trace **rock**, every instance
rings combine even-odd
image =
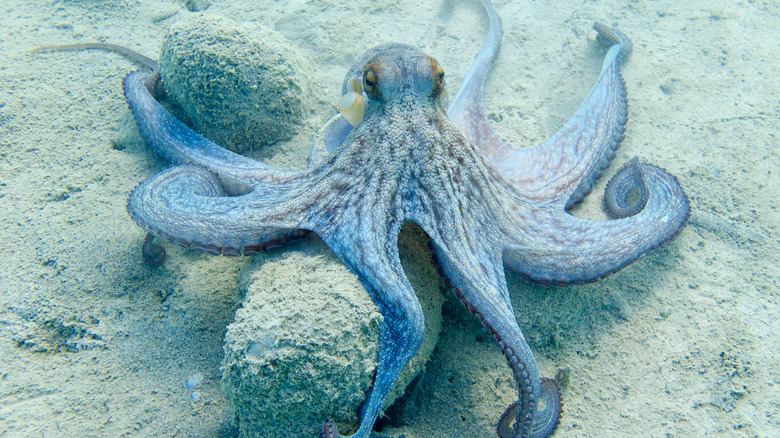
[[[164,39],[159,64],[163,84],[168,95],[180,105],[197,131],[214,142],[237,153],[292,138],[303,122],[308,107],[306,74],[311,68],[293,44],[272,29],[259,25],[241,24],[204,12],[191,14],[171,27]]]
[[[378,325],[382,317],[358,279],[315,237],[286,250],[259,255],[242,275],[240,287],[246,291],[246,298],[225,336],[222,385],[234,409],[234,415],[242,436],[275,437],[279,436],[318,437],[322,422],[330,416],[339,423],[342,433],[358,426],[358,412],[373,381],[378,359],[379,334]],[[425,340],[418,353],[407,366],[389,396],[385,408],[402,395],[407,385],[422,371],[434,348],[441,328],[443,295],[440,290],[441,281],[431,263],[423,232],[418,228],[407,227],[399,239],[399,249],[406,273],[422,305],[426,322]]]

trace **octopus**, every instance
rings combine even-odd
[[[491,26],[482,48],[449,106],[444,70],[436,60],[410,45],[386,44],[370,49],[357,60],[344,79],[339,111],[316,135],[308,168],[301,170],[283,170],[223,149],[178,121],[155,100],[159,88],[157,72],[137,71],[128,74],[123,83],[127,103],[148,146],[174,165],[147,179],[131,192],[127,208],[132,218],[149,233],[143,250],[152,253],[151,236],[216,255],[246,255],[279,246],[313,231],[361,281],[381,314],[379,357],[374,383],[360,412],[360,424],[353,437],[368,438],[393,383],[421,344],[424,327],[423,313],[399,260],[397,237],[404,222],[414,222],[428,234],[433,260],[446,285],[494,338],[513,375],[518,397],[498,420],[497,434],[501,437],[550,437],[562,417],[562,395],[555,379],[540,377],[534,356],[516,320],[505,277],[505,266],[533,283],[564,285],[596,281],[613,273],[674,238],[686,224],[690,210],[687,198],[675,177],[656,166],[633,159],[606,185],[605,203],[610,220],[590,220],[571,215],[568,210],[588,194],[613,157],[623,137],[627,118],[626,88],[619,69],[633,46],[620,31],[597,22],[594,27],[607,51],[598,80],[572,118],[550,138],[537,147],[519,150],[506,143],[490,125],[483,101],[487,75],[503,39],[501,21],[489,0],[482,0]],[[340,437],[334,422],[326,418],[320,436],[328,438]],[[117,46],[100,44],[86,48],[117,50]],[[156,62],[139,58],[156,70]]]

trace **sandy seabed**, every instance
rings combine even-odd
[[[516,147],[534,147],[556,131],[573,113],[597,77],[603,55],[590,24],[597,19],[617,26],[633,39],[634,51],[624,70],[630,101],[630,119],[625,139],[613,164],[576,215],[603,219],[600,205],[605,181],[628,159],[636,155],[675,174],[692,202],[690,225],[669,245],[597,284],[560,288],[530,286],[509,272],[507,277],[519,323],[537,357],[542,375],[564,375],[565,412],[555,437],[649,436],[777,436],[780,430],[780,311],[778,305],[778,133],[780,129],[780,5],[776,2],[721,2],[496,1],[505,29],[502,51],[487,84],[487,108],[498,131]],[[5,0],[0,6],[0,215],[3,246],[0,269],[0,436],[235,436],[238,431],[220,385],[223,335],[241,301],[236,281],[248,258],[222,258],[169,247],[164,268],[149,268],[140,257],[143,233],[125,212],[126,197],[134,186],[166,165],[144,146],[121,93],[121,78],[137,66],[121,56],[93,51],[30,55],[36,46],[91,41],[117,42],[156,58],[164,33],[178,17],[190,13],[182,1],[85,0],[79,1]],[[254,153],[275,166],[302,167],[313,131],[331,115],[349,62],[369,47],[389,40],[417,45],[443,63],[453,94],[480,46],[488,24],[478,1],[212,1],[208,11],[241,22],[254,21],[275,29],[298,46],[316,68],[311,70],[311,119],[294,139]],[[424,374],[412,385],[404,402],[391,412],[383,434],[413,437],[494,437],[494,422],[513,397],[511,377],[502,356],[476,320],[448,296],[442,337]],[[322,245],[315,237],[299,244]]]

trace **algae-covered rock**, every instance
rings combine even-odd
[[[338,422],[342,431],[358,426],[358,412],[373,381],[378,357],[380,314],[356,276],[350,273],[327,248],[320,244],[305,243],[284,251],[263,254],[242,274],[241,287],[247,292],[243,307],[237,311],[235,322],[228,327],[224,346],[223,387],[234,408],[234,414],[242,436],[269,437],[318,437],[322,422],[329,416]],[[441,326],[441,307],[443,300],[439,278],[431,263],[421,229],[409,227],[399,238],[399,248],[406,273],[420,301],[425,314],[426,332],[422,348],[402,372],[385,405],[387,409],[424,367],[435,346]]]
[[[293,137],[303,121],[307,105],[306,73],[310,68],[293,44],[272,29],[256,24],[241,24],[207,13],[192,13],[171,27],[164,39],[159,64],[165,91],[182,107],[197,131],[223,147],[239,152],[256,148]]]

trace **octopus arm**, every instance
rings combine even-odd
[[[648,164],[641,164],[648,195],[646,206],[635,215],[615,220],[597,221],[578,218],[567,213],[561,209],[548,220],[542,221],[532,229],[528,228],[512,236],[503,257],[505,265],[516,271],[526,279],[543,284],[554,284],[561,285],[594,281],[613,273],[674,238],[686,224],[690,211],[688,200],[676,179],[664,170]]]
[[[530,197],[537,199],[558,200],[569,207],[583,198],[612,158],[622,139],[627,118],[627,103],[625,86],[620,73],[621,60],[632,50],[631,41],[617,30],[598,23],[593,26],[599,33],[598,41],[609,47],[599,79],[575,114],[557,133],[536,148],[517,150],[502,139],[490,124],[484,105],[484,87],[489,69],[500,47],[502,32],[501,20],[487,0],[485,5],[490,21],[490,30],[482,48],[448,110],[448,115],[464,134],[484,152],[505,176]]]
[[[192,164],[201,166],[219,175],[226,189],[233,194],[239,193],[258,183],[293,185],[305,176],[302,172],[276,168],[229,151],[217,145],[189,128],[170,114],[152,96],[144,84],[150,73],[136,70],[126,76],[123,83],[125,96],[142,136],[148,145],[164,159],[174,164]]]
[[[492,128],[488,120],[484,105],[484,86],[491,66],[499,51],[503,35],[501,19],[489,1],[483,1],[489,20],[489,30],[482,47],[447,110],[449,116],[456,125],[476,144],[489,156],[507,148],[511,149]]]
[[[424,336],[424,317],[419,303],[403,271],[398,254],[396,238],[400,230],[400,221],[359,221],[357,215],[345,214],[337,224],[315,231],[351,271],[356,274],[368,292],[383,318],[379,325],[380,333],[379,358],[374,382],[361,411],[359,429],[351,436],[357,438],[368,438],[392,387],[404,367],[419,349]],[[322,438],[340,438],[335,423],[328,419],[323,426],[321,433]]]
[[[534,436],[547,437],[555,430],[562,412],[562,404],[559,390],[555,381],[543,387],[533,353],[517,323],[507,288],[500,252],[495,250],[497,246],[489,238],[473,240],[467,245],[463,244],[469,240],[454,237],[451,232],[424,226],[431,237],[434,263],[445,281],[465,307],[476,317],[495,340],[511,371],[518,391],[517,399],[499,420],[499,434],[501,438]],[[516,428],[507,426],[514,423]]]
[[[171,167],[147,179],[134,189],[129,198],[127,209],[133,219],[149,232],[184,247],[221,255],[241,255],[253,253],[288,242],[306,234],[305,216],[302,212],[301,202],[305,197],[289,193],[280,199],[277,193],[258,190],[239,196],[228,196],[219,177],[202,167],[189,165]]]
[[[593,184],[613,158],[623,136],[627,119],[627,102],[625,85],[620,72],[621,61],[631,50],[631,43],[621,32],[596,22],[594,27],[599,33],[599,42],[611,45],[605,58],[599,79],[572,118],[552,137],[536,148],[523,150],[505,148],[495,153],[492,158],[501,172],[530,197],[537,199],[554,200],[565,204],[567,208],[580,201],[591,189]]]

